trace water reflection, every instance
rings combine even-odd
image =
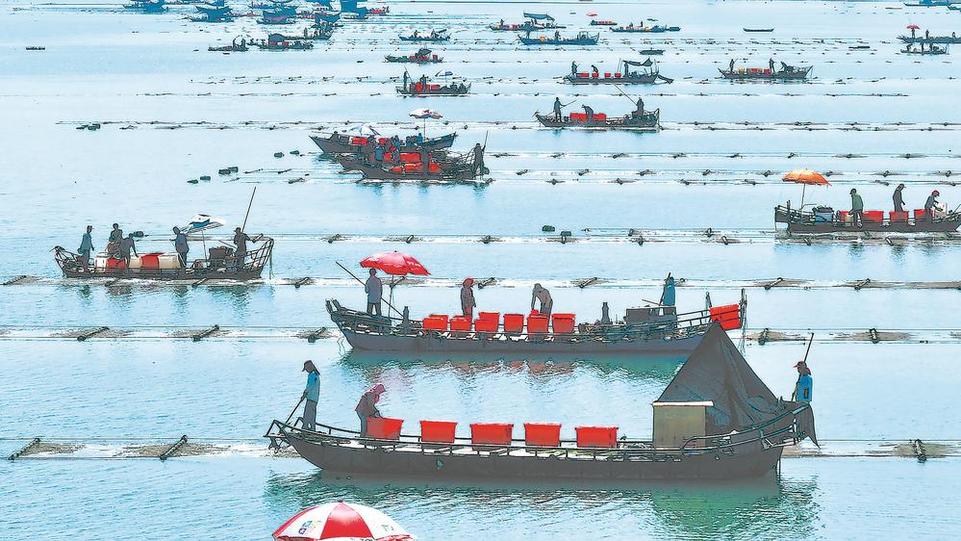
[[[364,352],[352,350],[339,359],[343,365],[360,371],[369,378],[374,378],[388,368],[398,369],[402,372],[428,370],[448,372],[469,376],[494,372],[512,374],[526,373],[535,378],[585,373],[601,376],[622,376],[627,378],[648,380],[668,384],[685,359],[684,355],[658,355],[644,356],[630,355],[589,358],[575,355],[513,356],[497,354],[474,354],[470,356],[426,353],[409,354]]]
[[[267,505],[281,515],[324,502],[343,500],[375,506],[423,537],[436,537],[437,533],[462,530],[476,535],[487,529],[490,534],[503,533],[504,524],[524,510],[524,528],[535,528],[541,538],[553,531],[562,538],[569,536],[571,523],[583,523],[585,514],[590,514],[589,530],[599,530],[600,537],[619,538],[629,531],[642,532],[651,537],[681,539],[723,538],[742,539],[804,537],[811,535],[817,526],[819,506],[815,498],[818,488],[816,480],[796,480],[777,478],[774,473],[753,480],[703,483],[637,483],[619,486],[577,483],[497,483],[474,481],[460,483],[397,479],[383,480],[358,478],[340,479],[329,477],[319,470],[311,473],[275,474],[267,479],[264,496]]]

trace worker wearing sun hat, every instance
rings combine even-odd
[[[308,372],[306,386],[302,398],[305,402],[303,417],[303,427],[307,430],[316,430],[316,411],[319,398],[319,372],[314,364],[311,360],[307,360],[303,366],[303,371]]]
[[[794,393],[793,392],[792,399],[801,402],[811,402],[813,394],[813,381],[812,374],[805,361],[801,361],[794,365],[799,374]]]
[[[469,277],[463,281],[460,296],[463,317],[464,316],[472,319],[475,306],[476,308],[476,303],[473,292],[474,279]]]

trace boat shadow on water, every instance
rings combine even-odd
[[[685,360],[686,355],[668,354],[639,355],[635,354],[614,355],[610,354],[594,357],[579,355],[553,354],[535,355],[464,354],[459,355],[422,353],[406,355],[398,353],[377,353],[351,350],[340,359],[340,363],[349,368],[358,369],[371,376],[391,367],[405,371],[417,369],[452,371],[465,374],[496,372],[517,373],[526,372],[532,376],[552,376],[587,371],[604,375],[623,374],[632,378],[649,380],[666,384],[671,380]]]
[[[267,479],[264,496],[268,505],[284,512],[313,505],[323,501],[355,501],[376,506],[389,513],[411,515],[405,522],[413,526],[421,518],[421,532],[432,530],[430,523],[444,518],[455,505],[459,514],[496,515],[514,513],[519,508],[530,509],[527,518],[532,522],[554,523],[557,514],[589,512],[599,520],[635,517],[622,527],[632,528],[632,524],[646,524],[663,535],[674,538],[715,537],[722,531],[739,538],[752,535],[768,538],[783,538],[795,534],[814,533],[819,507],[816,498],[818,487],[816,478],[791,479],[777,476],[773,471],[759,478],[746,480],[667,482],[611,482],[497,481],[472,480],[465,482],[440,481],[411,478],[350,476],[313,471],[308,473],[276,474]]]

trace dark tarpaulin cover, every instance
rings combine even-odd
[[[685,362],[658,400],[666,402],[713,401],[714,406],[707,410],[707,435],[724,434],[747,429],[770,420],[789,409],[793,409],[801,404],[779,400],[751,368],[727,334],[718,324],[714,324],[705,335],[699,345]],[[812,411],[809,407],[798,418],[802,430],[816,443]]]
[[[548,14],[540,14],[524,12],[524,17],[529,19],[536,20],[549,20],[553,22],[554,18]]]
[[[644,61],[631,61],[625,60],[624,63],[631,66],[638,66],[649,67],[653,65],[653,62],[649,58]]]

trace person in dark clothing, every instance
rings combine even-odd
[[[81,266],[83,272],[88,272],[91,252],[95,249],[92,243],[92,234],[93,227],[88,224],[86,231],[82,237],[82,241],[79,250],[78,248],[79,259],[79,263]]]
[[[856,189],[850,189],[851,201],[851,209],[850,213],[852,225],[859,228],[863,226],[863,202],[861,196],[857,193]]]
[[[644,117],[645,112],[643,99],[639,96],[636,103],[636,109],[632,112],[632,116],[636,118]]]
[[[361,437],[366,437],[367,433],[367,425],[369,417],[383,417],[376,406],[379,401],[380,397],[386,390],[383,384],[378,383],[365,392],[360,399],[355,409],[360,421],[360,433]]]
[[[111,257],[119,258],[120,249],[120,244],[123,238],[124,238],[123,231],[116,222],[114,223],[108,238],[107,251],[108,255]]]
[[[535,283],[533,287],[532,293],[531,310],[533,311],[535,307],[535,303],[539,302],[539,307],[538,314],[550,317],[552,310],[552,298],[548,290],[539,283]]]
[[[559,97],[556,97],[553,107],[554,116],[556,121],[562,121],[562,108],[563,106]]]
[[[571,66],[571,73],[572,77],[576,77],[577,71],[577,67],[578,67],[575,61],[572,61]]]
[[[584,105],[582,106],[585,112],[586,116],[586,121],[589,122],[593,121],[594,117],[594,112],[593,110],[590,106]]]
[[[462,311],[462,315],[472,319],[474,309],[476,306],[476,302],[474,296],[472,287],[474,283],[473,278],[467,278],[463,281],[460,296]]]
[[[383,293],[383,285],[381,280],[377,275],[376,269],[371,268],[369,272],[369,277],[365,284],[365,291],[367,294],[367,305],[366,312],[371,315],[382,315],[381,309],[381,305]]]
[[[129,269],[131,261],[131,253],[135,256],[139,256],[136,250],[133,233],[129,233],[125,238],[121,239],[119,246],[120,258],[124,260],[125,264],[125,269]]]
[[[485,174],[484,155],[484,150],[480,143],[476,143],[473,149],[473,172],[474,176],[481,175]]]
[[[189,248],[186,234],[181,231],[179,227],[174,227],[173,232],[175,236],[174,242],[175,246],[175,250],[177,254],[182,268],[187,268],[187,255],[189,251]]]
[[[769,60],[769,68],[772,73],[775,71],[775,62],[772,57]]]
[[[730,61],[729,66],[729,70],[730,72],[734,72],[735,62],[736,61],[732,58]]]
[[[903,212],[904,203],[903,194],[903,190],[906,186],[902,183],[896,187],[893,196],[894,212]]]
[[[239,227],[237,227],[232,240],[235,246],[234,261],[235,270],[243,266],[247,251],[247,242],[255,242]]]
[[[931,194],[927,199],[924,206],[925,214],[927,218],[932,220],[938,217],[937,213],[939,212],[939,203],[936,198],[941,194],[938,190],[934,190]]]
[[[599,75],[599,69],[595,66],[597,65],[591,65],[592,73],[594,77],[600,76]]]

